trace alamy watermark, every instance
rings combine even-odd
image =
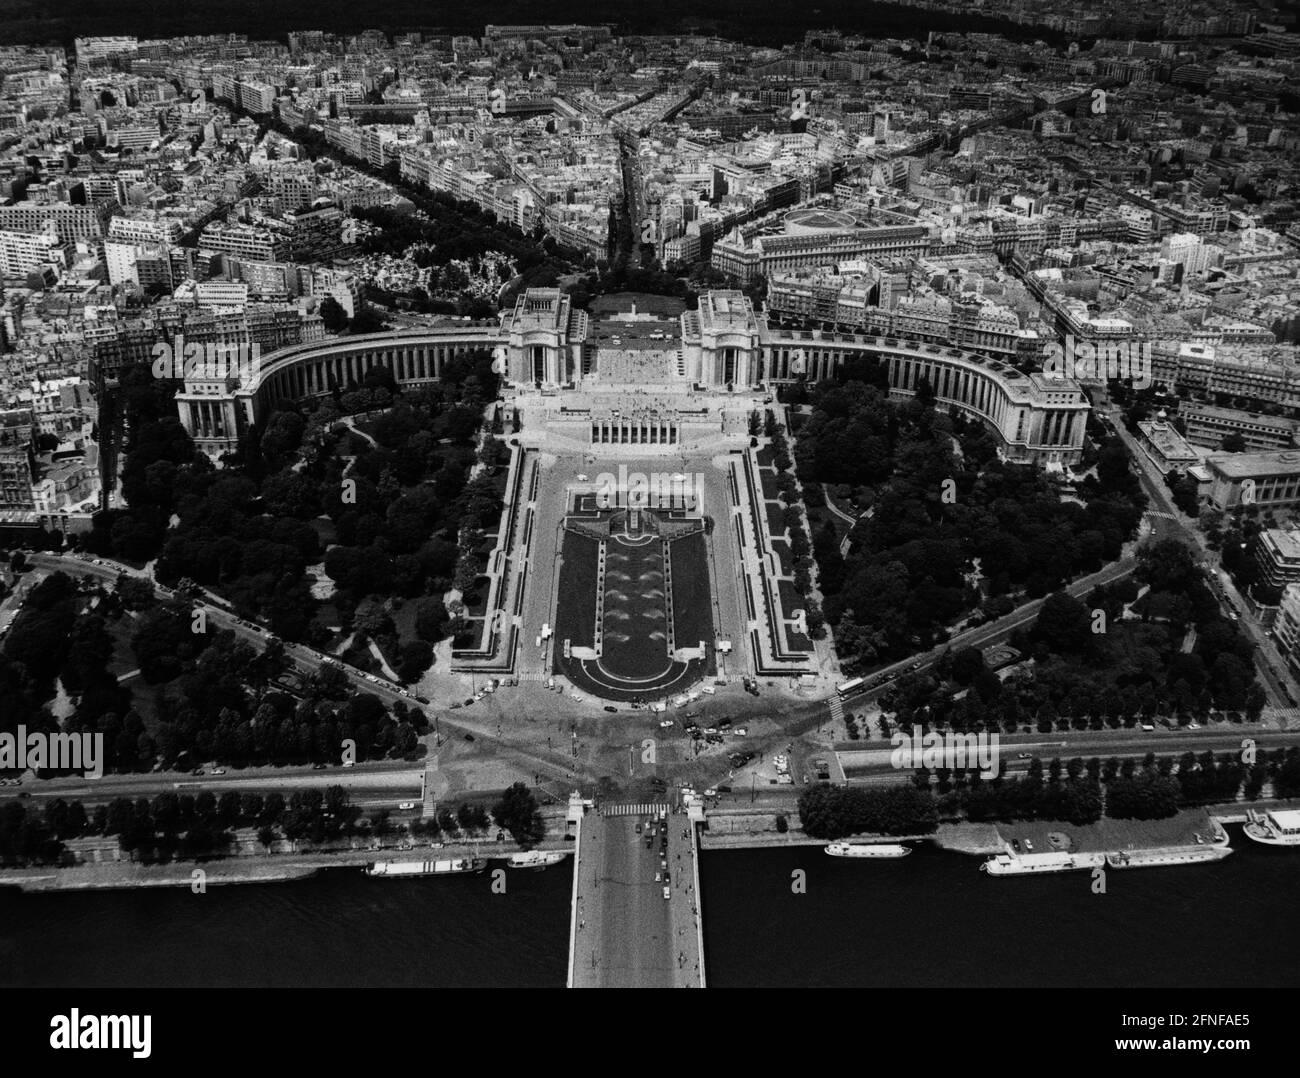
[[[1045,378],[1065,380],[1069,379],[1086,382],[1131,381],[1133,389],[1148,389],[1153,382],[1152,345],[1150,341],[1118,340],[1079,340],[1068,334],[1062,342],[1052,341],[1047,344],[1042,368]]]
[[[234,378],[244,383],[252,382],[261,364],[261,346],[257,344],[228,344],[213,342],[186,342],[183,335],[178,334],[174,341],[155,344],[151,351],[153,358],[151,370],[155,378],[180,380],[195,379],[224,380]]]
[[[50,1019],[50,1047],[54,1049],[95,1049],[130,1050],[134,1058],[143,1059],[151,1056],[151,1015],[108,1015],[82,1014],[78,1008],[72,1008],[69,1014],[57,1014]]]
[[[998,733],[944,733],[930,732],[923,734],[915,729],[911,734],[901,731],[895,732],[890,739],[894,747],[890,764],[897,769],[918,769],[923,767],[932,771],[944,768],[957,771],[978,767],[981,778],[990,779],[998,777],[1000,754]]]
[[[704,474],[629,471],[626,465],[620,465],[617,473],[603,472],[596,477],[596,502],[599,509],[621,508],[640,509],[673,508],[696,512],[702,511],[704,488]]]
[[[103,776],[104,752],[104,734],[88,732],[74,733],[28,731],[24,725],[18,725],[16,733],[6,732],[0,733],[0,770],[37,770],[41,769],[82,771],[86,777],[98,779]]]

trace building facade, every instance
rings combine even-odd
[[[497,322],[316,341],[263,355],[255,371],[231,380],[194,379],[176,399],[183,424],[204,450],[218,455],[234,447],[242,430],[257,423],[275,402],[331,393],[359,382],[371,366],[386,366],[400,385],[438,381],[447,362],[459,356],[488,354],[515,393],[555,393],[638,383],[670,391],[677,410],[701,410],[690,394],[727,396],[792,382],[830,378],[852,357],[874,358],[885,366],[893,394],[908,398],[928,383],[937,403],[981,419],[999,436],[1003,459],[1027,463],[1069,465],[1081,457],[1089,404],[1075,381],[1024,372],[993,358],[923,342],[858,334],[773,330],[740,291],[705,292],[696,308],[675,318],[632,310],[597,319],[571,306],[569,297],[557,289],[530,289]],[[667,412],[653,416],[651,428],[673,420]],[[588,424],[592,439],[614,437]]]

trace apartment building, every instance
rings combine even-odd
[[[1292,529],[1272,528],[1260,532],[1255,541],[1254,555],[1264,581],[1275,588],[1282,588],[1290,584],[1300,582],[1300,533]]]
[[[289,253],[288,243],[283,236],[268,229],[239,224],[225,224],[218,222],[206,226],[200,235],[199,249],[227,253],[246,261],[276,262],[285,260]]]
[[[7,278],[18,278],[46,266],[53,265],[60,269],[68,266],[70,245],[60,239],[50,231],[35,233],[8,231],[0,231],[0,276]]]
[[[18,510],[29,511],[34,508],[32,485],[36,475],[36,429],[30,409],[11,409],[0,412],[0,511]]]
[[[1258,451],[1287,448],[1294,445],[1297,422],[1291,419],[1195,402],[1184,402],[1179,409],[1179,416],[1184,420],[1187,441],[1194,445],[1215,449],[1220,447],[1225,437],[1235,433],[1242,437],[1248,450]]]
[[[117,203],[111,200],[87,205],[63,203],[47,203],[24,200],[5,206],[0,204],[0,231],[39,233],[52,227],[59,240],[66,243],[81,240],[99,240],[104,236],[113,214],[119,210]]]

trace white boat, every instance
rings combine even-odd
[[[1243,832],[1254,841],[1267,845],[1285,847],[1300,847],[1300,810],[1269,810],[1261,814],[1251,810],[1249,822],[1244,825]]]
[[[980,870],[991,875],[1045,874],[1088,869],[1105,865],[1105,855],[1101,853],[1050,853],[1017,855],[1006,853],[996,855],[980,865]]]
[[[372,876],[414,876],[481,872],[486,866],[486,859],[478,858],[457,858],[432,861],[387,861],[373,863],[365,868],[365,874]]]
[[[560,862],[566,855],[564,851],[551,851],[531,850],[510,855],[507,863],[510,868],[530,868],[541,869]]]
[[[900,858],[911,853],[911,848],[900,844],[885,844],[836,842],[825,846],[825,853],[831,856],[850,858]]]

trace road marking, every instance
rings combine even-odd
[[[667,802],[653,802],[651,803],[625,803],[601,805],[598,810],[601,816],[615,817],[620,816],[657,815],[660,811],[669,807]]]

